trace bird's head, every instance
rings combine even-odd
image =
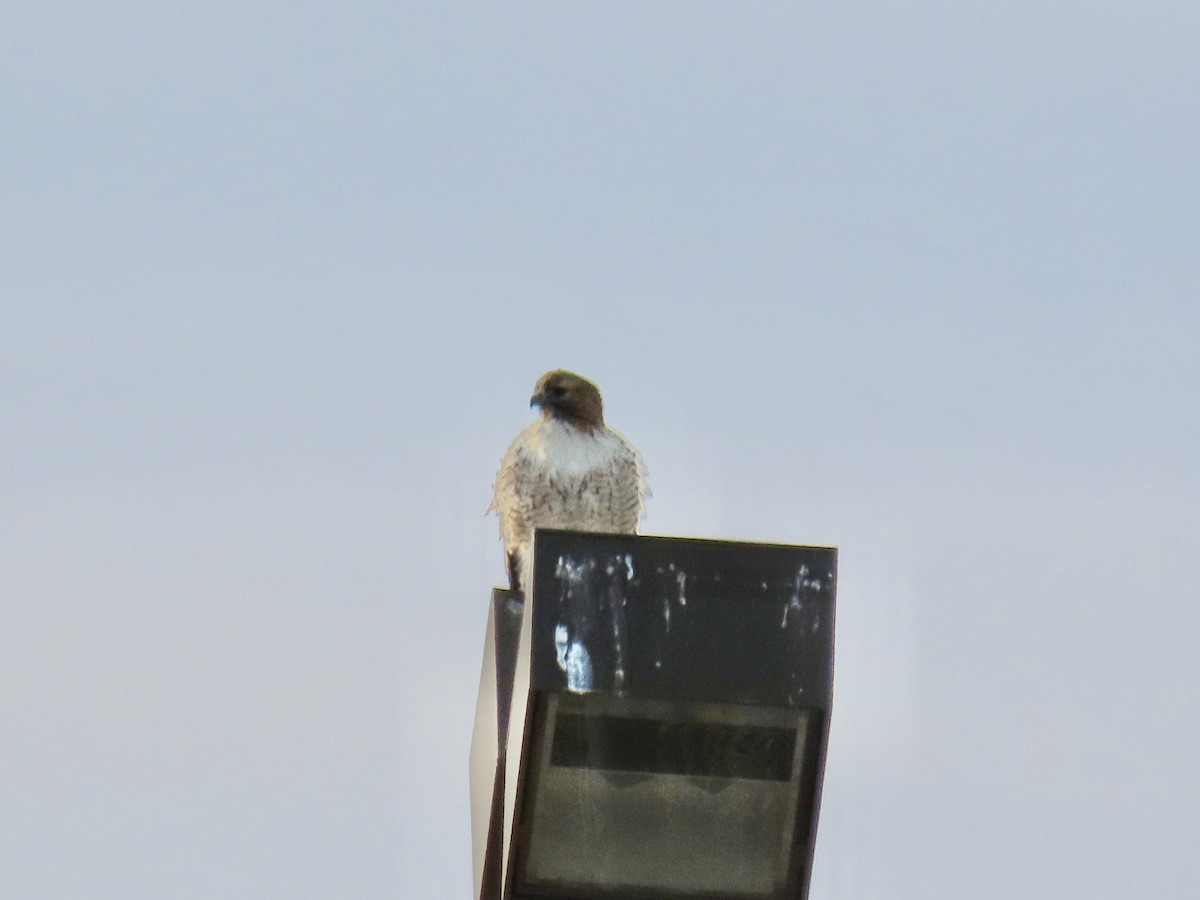
[[[542,376],[537,384],[529,405],[540,407],[543,418],[555,418],[574,425],[590,432],[603,426],[603,418],[601,394],[595,384],[576,374],[566,370],[553,370]]]

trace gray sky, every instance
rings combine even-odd
[[[497,458],[521,426],[534,379],[550,367],[573,367],[601,384],[609,418],[646,456],[653,491],[646,532],[835,545],[841,550],[836,701],[812,900],[1194,897],[1200,892],[1200,624],[1195,572],[1200,553],[1200,10],[1191,2],[489,4],[6,1],[0,14],[0,693],[0,880],[5,898],[460,898],[470,896],[467,755],[489,587],[503,578],[495,521],[484,517]]]

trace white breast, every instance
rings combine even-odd
[[[556,420],[542,420],[535,423],[525,434],[525,440],[521,442],[523,451],[535,460],[539,467],[560,477],[576,478],[597,470],[609,469],[615,460],[633,457],[632,448],[618,435],[609,428],[601,428],[591,434]]]

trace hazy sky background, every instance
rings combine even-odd
[[[17,900],[469,898],[471,878],[466,764],[489,587],[503,579],[495,520],[483,517],[498,456],[531,415],[526,398],[546,368],[573,367],[601,384],[609,418],[645,454],[653,490],[646,532],[830,545],[841,548],[836,700],[812,900],[1192,899],[1200,894],[1200,466],[1200,7],[1192,2],[557,3],[3,2],[0,27],[0,896]]]

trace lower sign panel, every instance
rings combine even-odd
[[[548,693],[537,696],[535,736],[517,845],[516,896],[624,898],[662,895],[733,898],[781,897],[787,883],[796,834],[796,812],[804,784],[811,717],[803,711],[787,708],[630,699],[601,694]]]

